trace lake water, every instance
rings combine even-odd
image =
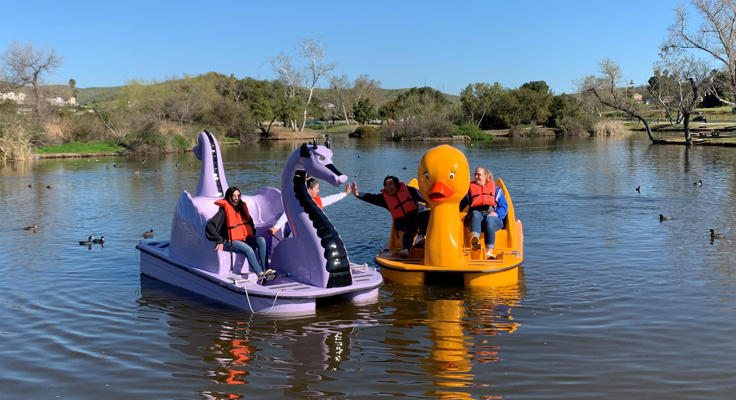
[[[8,164],[0,170],[0,399],[173,399],[310,398],[366,399],[380,397],[506,399],[732,399],[736,390],[736,213],[736,149],[714,147],[651,146],[644,135],[612,138],[537,138],[499,139],[493,144],[457,143],[472,167],[485,166],[506,182],[525,233],[525,261],[519,286],[493,291],[438,286],[410,287],[385,283],[375,304],[359,306],[342,303],[322,304],[313,318],[277,319],[247,313],[139,275],[139,258],[135,248],[143,232],[153,229],[156,239],[168,239],[173,209],[182,190],[195,191],[200,167],[193,153],[143,158],[64,159]],[[357,180],[362,191],[377,192],[386,173],[396,174],[406,182],[414,176],[421,154],[436,144],[333,141],[336,168]],[[374,254],[388,238],[389,213],[350,196],[326,210],[343,238],[352,261],[373,263]],[[299,143],[278,143],[222,148],[228,182],[248,194],[264,186],[279,186],[281,166]],[[105,247],[77,245],[89,235],[106,237]],[[322,196],[341,190],[322,183]],[[712,243],[708,229],[727,235]],[[659,222],[659,214],[672,215],[672,221]],[[36,223],[40,228],[34,233],[22,228]]]

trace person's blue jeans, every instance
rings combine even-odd
[[[413,244],[414,236],[418,229],[418,234],[425,235],[427,230],[429,215],[429,211],[423,211],[413,215],[411,214],[394,220],[395,228],[404,232],[402,238],[402,243],[403,249],[410,249]]]
[[[487,249],[491,249],[495,247],[495,232],[503,228],[503,221],[497,217],[489,215],[492,211],[484,212],[473,210],[470,214],[470,227],[471,235],[480,236],[481,228],[485,238],[485,244]]]
[[[235,241],[231,242],[233,251],[245,255],[253,271],[258,275],[268,269],[268,260],[266,254],[266,243],[265,238],[258,236],[248,236],[245,241]],[[259,264],[254,250],[258,250],[262,264]],[[230,243],[224,243],[224,250],[229,251],[230,249]]]

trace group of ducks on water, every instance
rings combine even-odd
[[[99,244],[104,245],[105,240],[103,235],[100,239],[94,239],[94,237],[93,236],[89,236],[87,240],[79,241],[79,245],[86,245]],[[149,231],[144,232],[142,236],[145,238],[152,238],[153,236],[153,229]]]
[[[716,234],[714,229],[710,229],[710,236],[711,240],[717,239],[721,239],[726,238],[724,234],[717,233]],[[660,222],[669,221],[673,219],[673,217],[667,215],[659,214],[659,220]],[[702,180],[698,180],[700,181],[693,183],[693,185],[700,186],[704,185],[703,184]],[[641,186],[637,186],[636,191],[640,193],[641,191]]]
[[[50,184],[46,186],[47,189],[51,189],[53,188],[53,184]],[[28,188],[33,188],[34,184],[33,183],[29,183],[31,184],[27,185]]]
[[[92,236],[89,236],[87,240],[83,240],[79,241],[79,245],[86,245],[90,246],[93,244],[99,244],[104,246],[105,240],[104,236],[102,236],[98,239],[96,239]],[[38,224],[34,224],[31,226],[24,227],[24,230],[30,231],[37,232],[38,228]],[[147,231],[142,234],[143,238],[149,239],[153,237],[153,228],[152,230]]]
[[[120,168],[120,164],[116,163],[112,165],[115,168]],[[176,163],[175,166],[177,167],[181,167],[184,165],[180,163]],[[140,170],[137,170],[132,173],[139,174],[140,172]],[[147,160],[143,160],[142,159],[141,164],[145,164]],[[160,172],[160,169],[155,169],[155,172]],[[188,164],[190,167],[194,165],[191,163]]]

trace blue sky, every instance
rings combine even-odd
[[[367,74],[388,89],[427,85],[455,95],[471,82],[498,82],[506,88],[515,88],[528,81],[544,80],[556,94],[575,91],[573,80],[598,72],[598,62],[606,56],[619,63],[626,78],[643,85],[651,75],[658,49],[672,20],[676,1],[647,0],[610,2],[586,1],[404,1],[400,0],[367,2],[339,1],[160,1],[150,0],[117,2],[81,1],[35,1],[31,11],[21,2],[3,2],[3,15],[16,17],[0,22],[0,53],[13,39],[53,47],[65,57],[64,65],[47,81],[64,84],[72,77],[80,88],[119,86],[131,79],[156,80],[214,71],[238,77],[275,78],[267,59],[283,52],[294,54],[298,39],[324,37],[328,60],[339,64],[333,74],[345,74],[352,80],[361,74]],[[322,80],[318,86],[325,87],[329,80]]]

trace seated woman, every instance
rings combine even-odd
[[[496,187],[492,173],[485,168],[479,167],[475,170],[474,179],[470,184],[468,193],[460,204],[460,209],[470,206],[465,221],[470,223],[471,244],[474,251],[480,249],[479,236],[482,228],[485,238],[486,258],[495,258],[492,253],[495,246],[495,233],[503,227],[503,220],[506,216],[508,209],[508,205],[501,188]]]
[[[412,187],[408,187],[395,176],[387,176],[384,180],[384,189],[381,190],[381,194],[359,193],[357,183],[353,181],[353,194],[360,199],[369,203],[389,210],[394,221],[395,229],[403,231],[402,242],[402,249],[398,255],[403,258],[408,258],[414,235],[418,232],[415,244],[423,245],[428,223],[429,213],[421,202],[425,202],[418,190]]]
[[[268,274],[274,274],[275,271],[268,269],[268,260],[266,254],[266,242],[264,238],[255,236],[255,227],[246,205],[241,199],[241,191],[237,188],[232,186],[226,191],[225,198],[215,202],[220,208],[216,214],[209,221],[205,229],[205,233],[208,240],[216,242],[215,251],[230,250],[245,255],[252,269],[261,277]],[[259,263],[255,253],[257,249],[262,264]]]
[[[306,181],[307,190],[310,195],[318,206],[322,209],[327,206],[333,204],[347,196],[350,191],[350,184],[346,185],[345,191],[343,192],[328,196],[323,199],[319,195],[319,182],[313,178],[308,178]],[[273,235],[287,224],[287,216],[285,212],[283,212],[273,227],[268,229],[269,234]],[[288,236],[288,233],[283,236]]]

